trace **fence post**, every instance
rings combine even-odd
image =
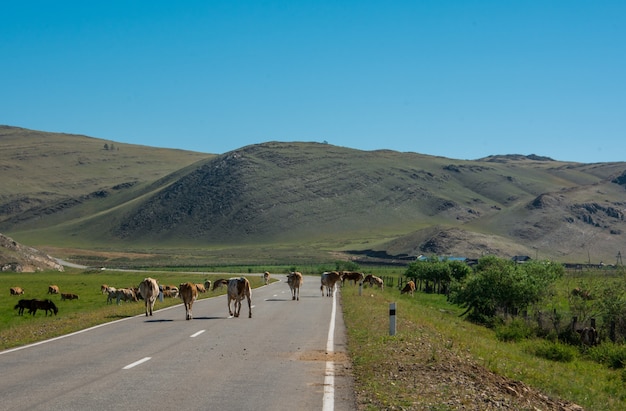
[[[361,296],[362,296],[363,285],[363,281],[361,281],[359,282],[358,295]]]
[[[610,326],[609,337],[612,342],[615,342],[616,340],[616,323],[613,319],[610,323]]]
[[[393,302],[389,304],[389,313],[390,319],[389,332],[391,336],[395,336],[396,332],[396,304],[397,303]]]

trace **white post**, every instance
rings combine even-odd
[[[395,336],[396,332],[396,304],[397,303],[393,302],[389,304],[389,309],[390,323],[389,332],[391,336]]]
[[[362,296],[363,284],[362,280],[360,283],[359,281],[359,288],[358,295],[361,296]]]

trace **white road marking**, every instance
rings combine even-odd
[[[323,411],[334,411],[334,361],[326,361],[326,365],[324,383]],[[327,353],[330,354],[334,352],[334,334],[336,311],[336,300],[334,292],[333,294],[333,301],[326,349]]]
[[[144,357],[143,359],[139,360],[128,365],[122,368],[125,370],[130,369],[145,362],[150,360],[152,358],[150,357]]]
[[[191,335],[190,338],[193,338],[199,335],[200,335],[205,332],[205,330],[201,330]]]

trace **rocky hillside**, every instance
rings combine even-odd
[[[63,266],[50,256],[36,249],[18,243],[11,238],[4,235],[0,234],[0,271],[21,272],[35,272],[49,270],[64,271]]]

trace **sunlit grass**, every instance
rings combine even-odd
[[[158,279],[160,284],[178,285],[182,282],[191,281],[195,283],[203,283],[206,279],[213,280],[238,275],[210,274],[166,273],[162,272],[150,274],[134,272],[68,270],[64,273],[53,272],[35,273],[1,273],[0,280],[6,297],[0,298],[0,349],[6,349],[55,337],[114,320],[144,314],[144,301],[107,304],[107,297],[99,291],[102,283],[120,288],[136,286],[147,276]],[[26,310],[23,316],[19,316],[14,307],[21,298],[30,299],[51,299],[60,310],[56,316],[45,316],[44,311],[39,311],[33,316]],[[61,291],[78,294],[79,300],[61,301],[60,296],[47,294],[48,285],[57,284]],[[166,298],[162,302],[157,300],[155,310],[179,304],[181,300],[177,298]],[[24,296],[9,296],[9,288],[13,286],[21,286],[25,291]],[[225,294],[224,288],[198,295],[200,299]],[[256,276],[248,276],[253,288],[261,285],[262,279]]]
[[[469,323],[459,316],[462,311],[446,302],[445,296],[417,293],[414,298],[399,294],[398,290],[390,287],[383,292],[365,290],[363,297],[350,288],[342,292],[342,301],[349,340],[349,350],[353,358],[357,392],[362,393],[364,404],[382,404],[386,407],[399,409],[406,406],[408,400],[427,402],[426,394],[409,386],[392,385],[377,372],[379,365],[418,344],[434,344],[432,349],[421,350],[420,362],[437,361],[441,351],[449,350],[464,358],[468,356],[476,363],[496,373],[535,387],[552,398],[562,398],[576,403],[589,410],[601,411],[626,410],[626,382],[623,370],[613,370],[578,356],[567,362],[551,361],[534,355],[534,348],[546,342],[542,340],[525,340],[519,343],[498,341],[493,330]],[[389,337],[389,304],[397,301],[397,333],[395,337]]]

